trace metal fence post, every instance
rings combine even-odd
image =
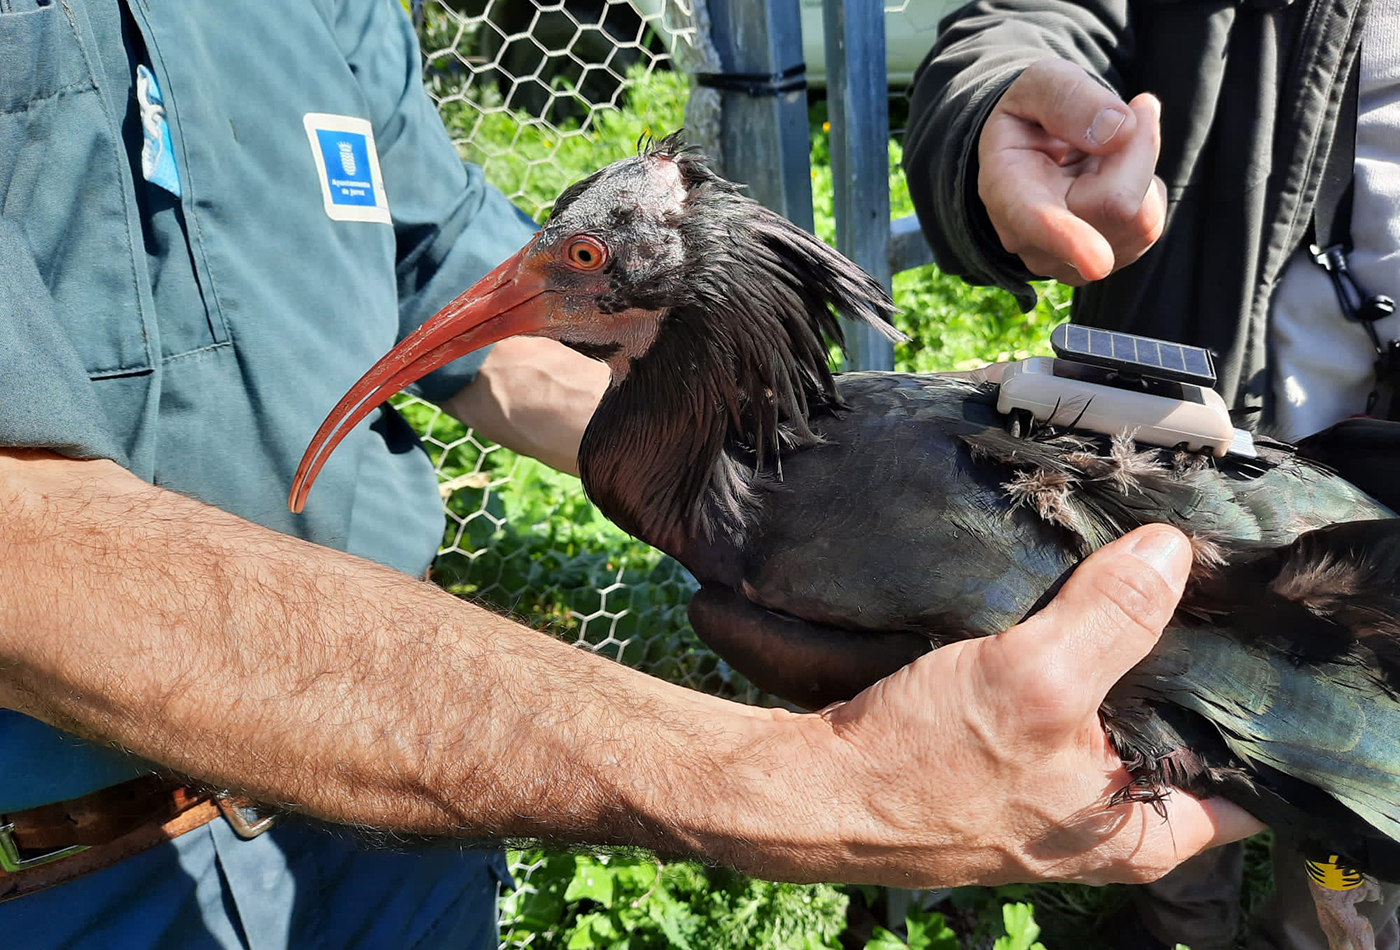
[[[721,144],[722,164],[726,177],[747,184],[752,197],[810,231],[813,226],[806,86],[772,94],[755,94],[726,88],[722,92]],[[709,0],[712,36],[725,73],[759,77],[776,77],[803,63],[799,0]]]
[[[889,130],[884,13],[882,0],[826,0],[824,7],[828,105],[831,126],[830,145],[833,175],[837,248],[867,270],[888,289],[891,284],[888,140]],[[849,369],[893,369],[893,346],[868,326],[846,326]]]

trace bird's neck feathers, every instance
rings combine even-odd
[[[821,442],[812,420],[841,406],[828,361],[828,341],[841,342],[839,315],[876,326],[893,339],[902,338],[887,321],[894,308],[887,294],[869,275],[811,235],[740,195],[745,216],[695,215],[687,226],[705,233],[688,235],[687,247],[703,249],[693,262],[687,299],[663,315],[654,343],[614,380],[587,429],[579,459],[584,484],[600,509],[629,533],[674,554],[691,541],[737,542],[758,510],[762,480],[781,477],[782,454]]]

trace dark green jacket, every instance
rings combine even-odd
[[[974,283],[1000,285],[1014,292],[1025,310],[1035,302],[1026,269],[1000,246],[976,192],[976,144],[984,119],[1008,84],[1031,62],[1051,55],[1074,61],[1115,89],[1125,99],[1147,90],[1162,99],[1162,148],[1158,169],[1168,191],[1168,219],[1163,237],[1141,260],[1074,295],[1075,321],[1203,345],[1216,351],[1222,392],[1236,406],[1261,406],[1268,395],[1266,326],[1271,293],[1291,254],[1309,237],[1319,174],[1329,150],[1346,74],[1358,47],[1366,0],[1296,0],[1288,2],[1128,2],[1124,0],[981,0],[950,15],[916,78],[903,160],[914,202],[940,267]]]

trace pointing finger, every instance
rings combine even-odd
[[[1064,60],[1049,58],[1033,63],[1008,87],[995,109],[1038,124],[1052,135],[1090,154],[1103,155],[1117,150],[1133,137],[1138,121],[1133,111],[1118,96],[1095,80],[1079,66]]]

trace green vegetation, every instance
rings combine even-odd
[[[530,890],[518,890],[502,901],[503,941],[542,946],[620,950],[660,950],[673,947],[683,950],[745,950],[752,947],[780,950],[838,950],[838,937],[845,927],[846,895],[834,887],[795,887],[746,878],[729,871],[687,863],[661,864],[653,856],[609,855],[537,855],[531,857],[544,862],[530,874]]]
[[[522,886],[501,901],[504,945],[539,948],[814,950],[848,948],[871,950],[1092,950],[1103,945],[1099,930],[1127,901],[1123,889],[1049,885],[957,889],[917,901],[895,931],[874,924],[884,920],[884,894],[879,888],[775,884],[689,863],[662,863],[650,855],[627,853],[551,853],[535,850],[512,854]],[[618,531],[588,504],[577,481],[505,450],[470,442],[459,424],[425,404],[402,398],[400,407],[428,441],[443,478],[458,487],[447,503],[453,516],[435,577],[443,585],[565,638],[687,685],[751,701],[763,700],[693,637],[683,613],[694,583],[678,565]],[[597,111],[584,125],[550,126],[505,112],[493,87],[475,86],[469,102],[455,85],[460,76],[429,63],[429,78],[448,128],[468,159],[482,163],[489,179],[541,221],[563,187],[606,163],[632,153],[639,136],[681,128],[688,90],[684,78],[668,72],[631,73],[623,108]],[[896,351],[897,368],[913,372],[957,369],[1044,352],[1050,328],[1067,315],[1067,289],[1045,284],[1038,307],[1026,316],[1003,291],[971,288],[928,267],[895,276],[897,323],[912,339]],[[811,108],[813,179],[817,234],[833,240],[831,181],[824,102]],[[912,213],[895,142],[890,143],[890,186],[894,215]],[[428,20],[428,50],[451,46],[444,23]]]
[[[841,888],[823,885],[805,887],[771,883],[689,863],[664,864],[650,856],[533,853],[529,888],[519,890],[502,900],[503,940],[508,944],[610,950],[840,950],[844,946],[859,946],[867,950],[961,950],[966,945],[940,912],[911,909],[898,933],[876,925],[867,939],[853,941],[845,920],[850,899]],[[995,950],[1045,950],[1031,904],[1013,901],[1003,904],[985,898],[979,901],[967,939]]]

